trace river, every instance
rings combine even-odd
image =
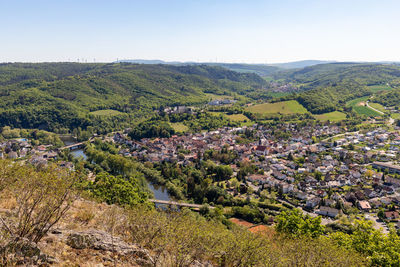
[[[83,157],[84,161],[85,159],[86,161],[87,157],[82,149],[73,149],[75,150],[71,150],[71,154],[76,158]]]
[[[153,193],[154,194],[154,198],[160,200],[164,200],[168,201],[171,200],[166,188],[164,186],[160,186],[153,184],[149,181],[147,181],[148,185],[148,186]],[[73,145],[73,144],[77,143],[76,139],[71,136],[63,136],[59,138],[63,141],[65,145]],[[87,158],[83,150],[78,148],[78,149],[71,150],[71,155],[72,153],[75,158],[82,157],[85,161]]]
[[[171,200],[171,199],[168,193],[167,194],[167,189],[163,186],[156,185],[151,183],[152,182],[148,182],[148,185],[150,189],[153,193],[154,195],[154,199],[160,200],[164,200],[167,201]]]
[[[66,146],[75,144],[78,141],[72,136],[73,135],[69,136],[63,135],[65,136],[60,136],[60,138],[64,143]],[[83,157],[84,161],[85,159],[86,161],[87,157],[82,149],[78,148],[79,149],[75,149],[71,150],[71,154],[76,158]]]

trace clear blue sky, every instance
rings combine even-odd
[[[265,63],[282,62],[307,59],[315,59],[349,61],[400,61],[400,0],[218,0],[54,0],[0,0],[0,62],[27,61],[31,62],[46,61],[75,61],[82,58],[90,62],[105,62],[120,59],[155,59],[187,61],[203,61]]]

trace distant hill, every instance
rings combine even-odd
[[[79,127],[83,129],[92,126],[106,131],[122,125],[129,126],[129,121],[134,121],[164,106],[187,105],[205,103],[211,98],[205,93],[247,95],[263,88],[267,85],[266,81],[254,73],[239,73],[216,66],[196,65],[182,66],[120,63],[102,64],[56,63],[25,64],[18,63],[14,64],[0,64],[0,127],[7,125],[22,128],[41,128],[49,130],[72,129]],[[96,116],[96,114],[110,114],[110,116]]]
[[[255,73],[261,76],[268,76],[281,70],[279,67],[261,64],[253,64],[225,63],[206,63],[207,65],[214,66],[218,66],[226,68],[233,71]]]
[[[332,63],[330,64],[323,64],[311,66],[300,69],[295,69],[278,72],[272,75],[274,79],[283,80],[290,83],[297,84],[300,90],[296,99],[310,111],[314,113],[322,113],[336,110],[338,107],[343,106],[346,101],[359,97],[373,94],[374,92],[368,87],[375,85],[385,85],[389,83],[393,86],[398,86],[400,83],[400,66],[389,64],[367,63]]]
[[[336,61],[330,61],[312,60],[301,60],[303,61],[298,61],[283,63],[270,64],[268,65],[275,66],[280,68],[287,69],[302,68],[315,65],[322,64],[334,63]]]
[[[278,71],[282,69],[276,66],[272,66],[264,64],[259,64],[225,63],[212,63],[206,62],[202,63],[192,62],[180,62],[174,61],[170,62],[159,60],[147,60],[136,59],[132,60],[121,60],[117,62],[144,64],[156,64],[179,65],[200,65],[217,66],[226,68],[233,71],[255,73],[261,76],[266,76]]]
[[[294,69],[278,72],[271,75],[276,79],[284,79],[289,82],[301,83],[305,89],[311,89],[317,86],[335,84],[345,82],[353,82],[365,85],[373,85],[388,82],[399,77],[400,73],[399,70],[399,66],[391,64],[365,63],[338,62],[338,63],[323,64],[311,66],[300,69]]]

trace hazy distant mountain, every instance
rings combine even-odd
[[[166,62],[162,60],[150,60],[138,59],[134,59],[132,60],[119,60],[118,62],[132,63],[143,64],[171,64],[168,62]]]
[[[258,64],[236,63],[208,62],[183,62],[175,61],[151,60],[135,59],[130,60],[121,60],[117,62],[122,62],[142,64],[160,64],[183,65],[206,65],[219,66],[224,67],[231,70],[239,72],[250,72],[258,74],[262,76],[266,76],[276,72],[283,69],[293,69],[302,68],[315,65],[321,64],[332,63],[336,61],[307,60],[291,62],[284,63],[266,64]]]
[[[266,76],[281,70],[278,66],[272,66],[264,64],[253,64],[231,63],[226,63],[194,62],[179,62],[177,61],[169,62],[161,60],[150,60],[134,59],[132,60],[121,60],[117,62],[131,63],[142,64],[156,64],[179,65],[199,65],[216,66],[223,67],[230,70],[238,72],[247,73],[255,73],[262,76]]]
[[[300,61],[296,61],[292,62],[282,63],[269,64],[269,65],[278,67],[286,69],[298,68],[302,68],[315,65],[322,64],[333,63],[336,61],[330,61],[312,60],[304,60]]]

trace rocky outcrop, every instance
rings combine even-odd
[[[28,264],[33,265],[46,265],[55,263],[59,262],[55,258],[42,253],[37,244],[28,240],[27,238],[22,238],[16,237],[18,238],[13,239],[6,245],[0,249],[0,254],[8,257],[5,260],[13,262],[20,265]]]
[[[106,251],[110,251],[123,256],[131,256],[136,258],[136,262],[142,266],[152,266],[153,260],[147,250],[138,247],[127,243],[120,238],[113,236],[107,232],[96,230],[89,230],[87,231],[77,232],[73,232],[68,235],[66,239],[66,243],[71,247],[77,249],[90,249]]]

